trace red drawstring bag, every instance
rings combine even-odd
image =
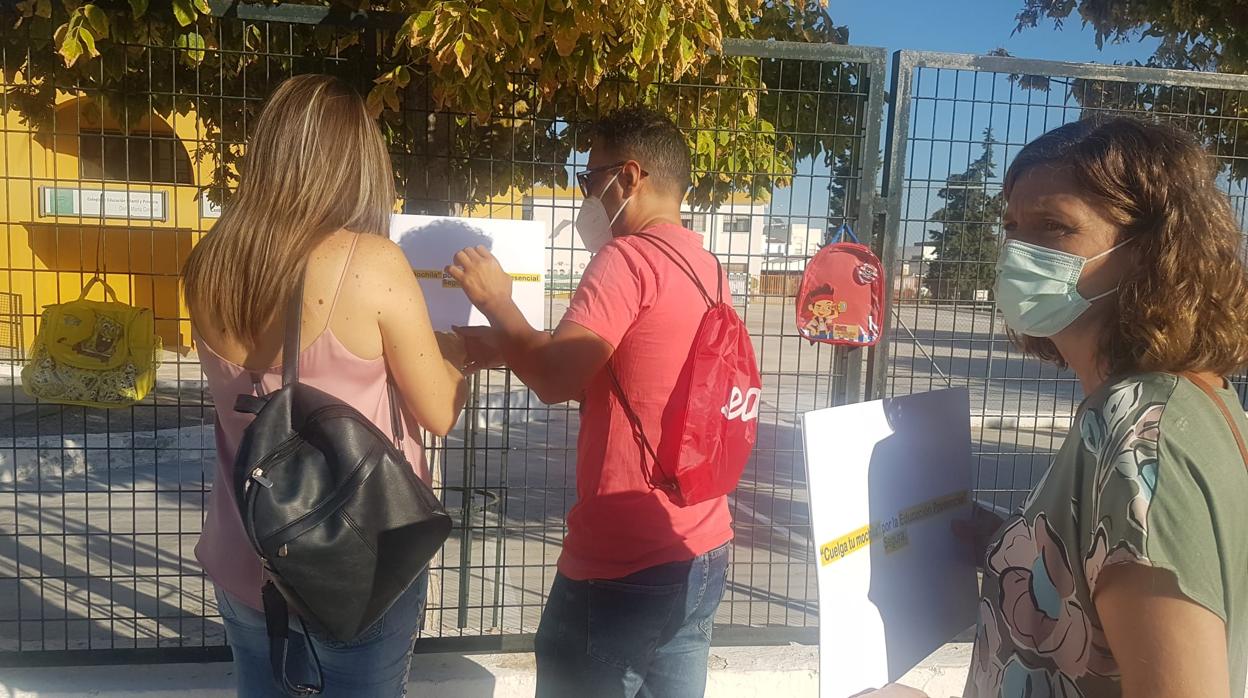
[[[647,438],[612,367],[607,366],[620,402],[632,425],[642,450],[642,470],[651,486],[664,491],[677,505],[688,506],[730,494],[736,488],[756,441],[761,394],[761,379],[750,336],[744,323],[731,304],[724,302],[722,268],[719,272],[718,296],[713,299],[688,263],[667,240],[649,234],[634,235],[651,242],[693,281],[708,305],[662,418],[663,435],[657,450]],[[645,467],[648,456],[654,468]]]
[[[799,334],[809,341],[848,346],[871,346],[879,341],[884,297],[884,276],[881,263],[870,248],[860,243],[850,228],[842,223],[832,242],[820,249],[807,264],[796,300],[796,321]],[[847,235],[853,242],[843,241]]]

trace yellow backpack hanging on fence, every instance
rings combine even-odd
[[[30,359],[22,371],[23,389],[32,397],[55,403],[105,408],[125,407],[141,401],[152,389],[160,362],[161,340],[154,332],[152,310],[119,303],[112,288],[97,275],[85,286],[78,300],[45,307]],[[103,286],[107,300],[103,302],[85,299],[96,282]]]

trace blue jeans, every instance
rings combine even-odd
[[[725,589],[730,547],[726,545],[692,560],[652,567],[620,579],[576,581],[557,574],[535,638],[538,698],[635,698],[699,698],[704,695],[713,619]]]
[[[375,624],[351,642],[339,642],[310,631],[309,635],[322,668],[324,684],[323,698],[394,698],[406,695],[407,678],[413,644],[423,618],[427,592],[428,574],[427,569]],[[217,587],[216,596],[234,661],[240,698],[266,698],[285,695],[273,677],[269,656],[269,643],[263,613],[249,606]],[[316,677],[300,624],[292,616],[287,671],[292,680],[310,682]]]

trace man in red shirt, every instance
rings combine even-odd
[[[707,305],[677,258],[709,289],[728,285],[714,257],[704,249],[700,235],[680,226],[682,201],[690,183],[690,154],[684,137],[670,120],[646,108],[627,108],[608,115],[596,125],[587,169],[577,174],[585,198],[575,224],[586,249],[595,253],[558,328],[551,334],[530,327],[511,299],[511,279],[484,247],[462,250],[448,269],[492,325],[463,331],[469,347],[494,346],[508,366],[548,405],[579,399],[582,413],[577,452],[577,500],[568,515],[568,529],[556,576],[536,637],[538,696],[685,698],[704,695],[712,622],[725,588],[732,527],[726,496],[682,508],[652,484],[654,463],[644,456],[624,404],[630,405],[650,443],[661,442],[663,416]],[[663,238],[677,254],[669,257],[658,243],[633,235],[640,232]],[[613,384],[612,368],[627,399],[622,402]]]

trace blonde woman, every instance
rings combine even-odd
[[[249,545],[231,489],[234,456],[250,416],[232,410],[237,395],[270,392],[280,387],[282,362],[298,360],[301,381],[331,394],[359,410],[390,437],[388,379],[396,384],[406,427],[443,435],[452,428],[464,403],[463,353],[453,338],[433,333],[422,293],[401,250],[386,237],[395,198],[391,165],[382,137],[359,95],[336,77],[307,74],[282,82],[265,107],[247,146],[245,167],[237,192],[216,225],[191,254],[184,271],[184,286],[199,354],[216,410],[217,471],[197,556],[213,583],[237,670],[240,697],[281,695],[269,665],[269,649],[261,601],[261,562]],[[403,695],[412,646],[424,609],[428,575],[424,573],[376,624],[351,643],[338,643],[311,632],[309,640],[324,670],[324,696],[390,697]],[[301,332],[305,339],[298,357],[282,357],[284,309],[304,269]],[[312,666],[302,638],[292,638],[286,666],[292,680],[311,679]],[[427,482],[430,475],[417,442],[404,439],[407,458]]]
[[[1087,396],[1050,468],[1022,508],[1002,525],[986,548],[979,624],[965,697],[972,698],[1238,698],[1244,695],[1248,658],[1248,426],[1240,398],[1223,377],[1248,365],[1248,279],[1242,259],[1242,236],[1226,196],[1215,184],[1215,164],[1191,137],[1168,126],[1120,118],[1067,124],[1044,135],[1021,150],[1006,175],[1005,241],[997,266],[996,301],[1011,331],[1028,355],[1072,369]],[[887,687],[876,696],[922,696],[909,688]]]

